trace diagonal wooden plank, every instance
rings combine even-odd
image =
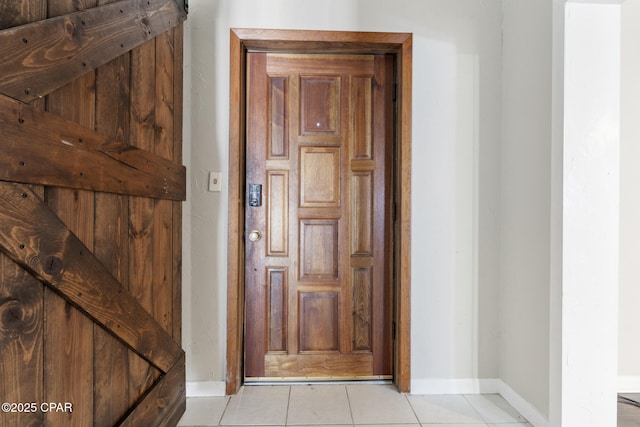
[[[0,31],[0,93],[27,103],[43,96],[86,73],[97,68],[175,26],[186,18],[185,7],[177,5],[176,0],[124,0],[118,2]]]
[[[186,167],[149,152],[109,138],[90,129],[65,120],[54,114],[35,110],[28,106],[0,95],[0,151],[0,180],[64,187],[175,200],[184,200],[186,196]]]
[[[26,185],[0,182],[0,250],[45,284],[60,294],[154,366],[166,373],[176,362],[182,353],[181,349],[153,318],[106,269],[91,252]]]
[[[185,367],[184,353],[182,353],[180,358],[168,373],[162,376],[116,425],[124,427],[147,426],[175,426],[180,419],[186,408]]]

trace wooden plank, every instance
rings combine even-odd
[[[22,1],[8,0],[0,0],[0,29],[3,29],[16,26],[43,19],[46,15],[47,0],[26,0]]]
[[[86,393],[94,386],[93,353],[94,323],[79,310],[49,288],[45,288],[45,311],[46,315],[44,356],[45,382],[45,398],[51,402],[58,396],[64,396],[75,405],[73,412],[67,413],[46,412],[45,417],[45,424],[64,424],[72,426],[93,425],[93,393]],[[88,191],[54,187],[47,187],[45,191],[45,201],[49,208],[86,247],[93,248],[94,194]],[[49,94],[46,105],[48,111],[66,120],[93,129],[95,119],[95,73],[89,73]],[[49,16],[73,10],[73,5],[64,1],[49,2]],[[85,8],[95,4],[95,0],[86,3]],[[75,363],[67,363],[71,359]]]
[[[4,59],[0,64],[0,93],[25,102],[41,97],[91,71],[175,26],[186,18],[184,11],[172,0],[125,0],[115,3],[68,14],[46,20],[11,28],[0,32],[0,57]]]
[[[122,420],[117,425],[125,427],[148,426],[175,426],[182,416],[186,409],[185,365],[184,354],[183,352],[180,358],[167,374],[161,377]]]
[[[129,400],[128,387],[129,350],[110,334],[101,328],[96,327],[94,333],[94,341],[93,345],[94,355],[95,385],[93,389],[94,409],[94,421],[93,425],[97,427],[101,426],[108,427],[113,425],[128,409],[130,404]]]
[[[172,211],[173,209],[172,219],[173,223],[172,228],[173,237],[172,238],[172,259],[173,263],[172,272],[173,276],[172,297],[173,310],[172,308],[172,336],[175,342],[182,345],[182,220],[183,216],[182,211],[182,204],[179,202],[172,202]]]
[[[183,124],[183,65],[184,43],[184,24],[180,23],[174,30],[174,80],[173,84],[174,96],[174,112],[173,161],[178,164],[183,164],[182,154],[183,140],[182,136]],[[173,224],[172,228],[173,232],[173,251],[172,255],[173,265],[173,319],[172,323],[173,327],[173,331],[172,335],[175,341],[180,345],[182,341],[182,202],[173,201]]]
[[[45,284],[54,289],[121,340],[142,357],[162,371],[167,372],[178,359],[181,349],[144,309],[103,266],[88,249],[36,196],[26,185],[0,182],[0,249]]]
[[[93,395],[85,391],[93,388],[94,373],[93,366],[93,322],[79,310],[48,287],[45,291],[45,314],[46,318],[45,331],[44,365],[45,373],[45,401],[55,401],[55,396],[63,396],[74,405],[73,412],[66,414],[49,412],[45,414],[45,424],[61,424],[79,426],[93,424]],[[93,246],[93,192],[48,188],[45,193],[49,207],[86,246]],[[67,363],[72,359],[74,363]]]
[[[0,379],[0,394],[3,402],[46,402],[43,389],[44,303],[44,289],[43,285],[3,253],[0,251]],[[9,0],[0,0],[0,29],[23,24],[46,17],[46,0],[27,0],[18,2]],[[44,413],[40,411],[7,413],[0,415],[0,426],[38,426],[44,424]],[[38,196],[43,196],[43,188],[37,188]]]
[[[44,402],[50,402],[59,401],[58,396],[64,396],[64,400],[73,404],[73,412],[45,412],[43,425],[53,425],[78,426],[93,425],[93,393],[87,391],[92,390],[94,383],[93,360],[93,321],[51,289],[45,288],[45,317],[44,378]]]
[[[161,157],[110,138],[51,113],[38,111],[4,97],[0,97],[0,127],[2,131],[3,154],[0,158],[0,180],[67,187],[175,200],[184,200],[186,196],[186,168]]]
[[[153,212],[155,204],[154,200],[136,197],[129,197],[128,249],[129,253],[129,269],[128,273],[130,293],[140,306],[152,317],[153,309],[153,281],[154,277],[153,272],[154,268],[153,261],[153,223],[154,219]],[[131,354],[129,362],[129,393],[131,399],[137,401],[140,397],[157,379],[157,373],[148,369],[147,363]]]
[[[43,285],[5,255],[0,252],[0,379],[0,395],[3,402],[45,402],[43,394],[43,323],[44,319],[43,308]],[[0,426],[27,426],[43,424],[43,413],[39,411],[30,412],[18,411],[16,407],[14,412],[0,414]]]
[[[174,329],[172,323],[173,317],[172,313],[173,307],[173,288],[172,284],[173,274],[172,268],[174,264],[171,262],[173,251],[172,232],[173,218],[173,207],[171,202],[166,200],[156,200],[153,212],[153,239],[152,244],[153,262],[153,286],[152,290],[153,296],[153,308],[152,313],[154,317],[167,333],[172,334]]]
[[[166,262],[172,259],[173,251],[172,237],[173,213],[173,207],[170,201],[164,200],[156,200],[154,212],[153,255],[154,277],[153,282],[153,314],[155,318],[170,335],[173,331],[173,303],[172,262]],[[162,157],[172,159],[174,151],[174,51],[173,28],[155,38],[155,67],[151,68],[155,75],[155,108],[155,140],[151,151]]]
[[[94,398],[94,427],[110,427],[125,414],[134,402],[129,396],[129,354],[135,354],[102,328],[96,327],[94,333],[94,371],[100,374],[95,377]],[[105,267],[125,288],[128,284],[128,198],[117,194],[95,193],[95,237],[94,252],[97,258]],[[130,54],[124,54],[96,70],[96,130],[109,137],[119,140],[124,140],[129,131],[129,86]]]
[[[153,315],[153,286],[155,265],[153,252],[155,200],[138,197],[129,197],[129,231],[128,235],[129,255],[129,286],[130,292],[149,314]],[[133,49],[131,55],[130,96],[130,130],[129,141],[131,145],[153,154],[156,127],[155,110],[155,74],[153,70],[155,63],[155,39]],[[146,369],[141,360],[131,356],[130,361],[130,380],[129,389],[130,397],[136,401],[157,379],[156,373]]]

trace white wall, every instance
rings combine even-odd
[[[500,308],[500,378],[544,414],[548,414],[549,366],[549,301],[551,213],[552,53],[552,34],[553,13],[551,1],[509,0],[504,3],[503,29],[504,33],[503,68],[503,123],[501,165],[500,253],[501,267]]]
[[[498,374],[498,225],[501,65],[501,1],[426,1],[415,0],[397,2],[361,1],[360,21],[363,28],[379,31],[408,31],[414,34],[413,90],[412,268],[412,391],[417,392],[470,391],[475,385],[472,380],[479,378],[496,378]]]
[[[184,267],[184,346],[187,353],[187,381],[224,381],[225,355],[227,200],[226,181],[220,194],[206,192],[207,171],[216,170],[227,176],[229,27],[252,27],[413,32],[414,36],[412,268],[412,375],[414,391],[449,385],[451,379],[460,379],[466,388],[473,379],[498,377],[499,220],[501,111],[501,0],[404,0],[392,2],[381,0],[335,0],[331,1],[287,0],[265,2],[261,0],[191,0],[185,60],[186,92],[190,94],[185,114],[185,162],[190,172],[189,200],[185,206]]]
[[[627,0],[622,6],[622,18],[621,111],[620,196],[620,283],[619,306],[619,367],[618,372],[621,377],[620,391],[640,391],[640,335],[638,331],[638,306],[640,302],[640,240],[640,163],[640,74],[640,6],[640,0]]]
[[[615,426],[616,414],[618,323],[619,231],[620,67],[620,4],[570,2],[566,5],[564,80],[563,204],[562,303],[562,426]]]

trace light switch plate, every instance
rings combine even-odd
[[[219,172],[209,172],[209,179],[208,190],[211,192],[220,192],[222,188],[221,182],[222,174]]]

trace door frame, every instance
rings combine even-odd
[[[353,53],[364,54],[387,53],[394,55],[396,72],[395,150],[393,163],[394,177],[393,194],[395,205],[395,217],[393,242],[394,286],[393,318],[395,330],[393,372],[393,381],[399,392],[410,392],[410,344],[411,236],[410,232],[411,218],[411,117],[412,95],[412,33],[396,33],[244,29],[230,29],[230,80],[229,151],[228,249],[227,303],[226,394],[235,394],[243,383],[244,325],[244,256],[245,136],[246,118],[245,111],[246,55],[248,51],[263,51],[297,53]]]

